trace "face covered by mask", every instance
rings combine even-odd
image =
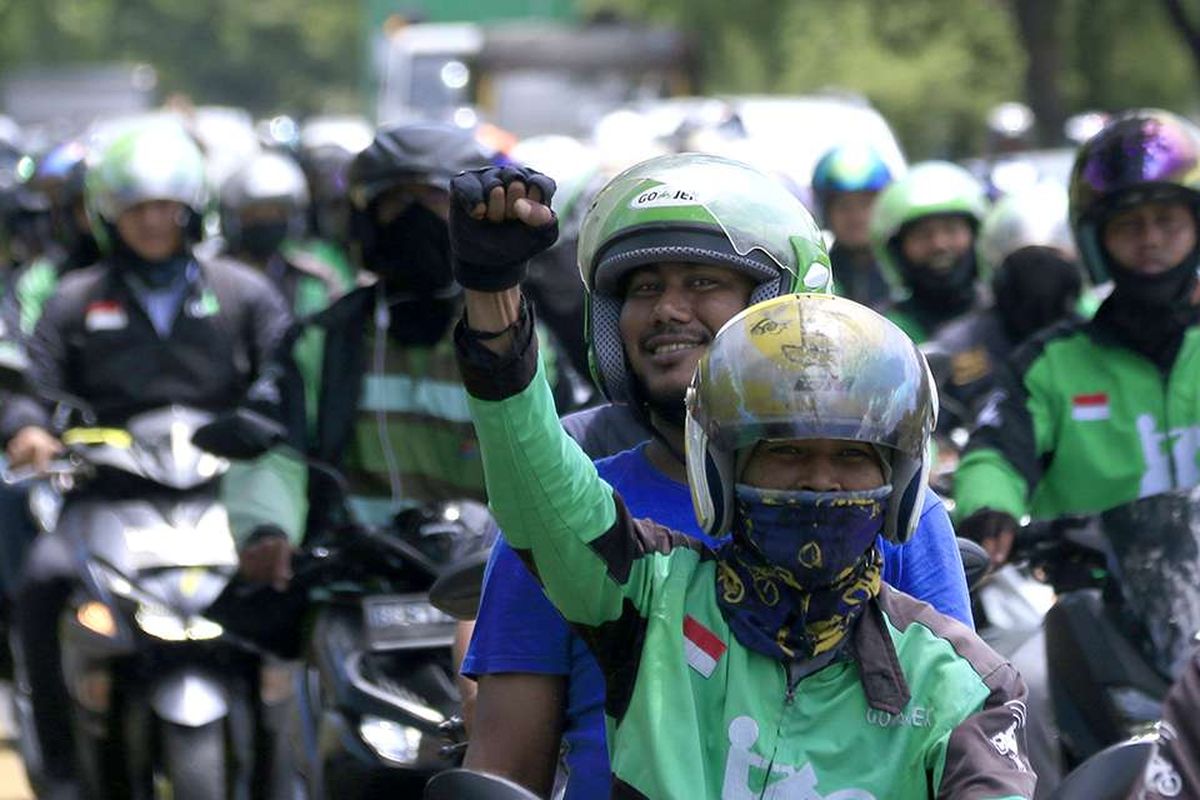
[[[266,222],[257,222],[244,225],[240,233],[241,248],[253,259],[260,262],[266,261],[279,250],[288,236],[291,227],[289,221],[285,220]]]
[[[379,227],[376,243],[367,266],[381,276],[387,286],[389,296],[401,296],[415,300],[442,294],[454,286],[450,257],[448,224],[442,217],[419,202],[413,202],[400,215]]]
[[[1109,266],[1115,289],[1096,312],[1096,324],[1114,332],[1122,342],[1151,361],[1162,370],[1170,370],[1181,347],[1186,330],[1200,319],[1200,311],[1192,300],[1197,284],[1197,255],[1195,251],[1177,265],[1159,274],[1141,274],[1117,265],[1110,257]]]
[[[419,202],[413,202],[403,213],[380,228],[370,264],[383,280],[390,307],[389,335],[401,344],[416,346],[431,346],[442,339],[459,309],[459,288],[453,279],[450,260],[448,225],[440,216]]]
[[[813,658],[838,646],[868,600],[880,591],[882,559],[874,541],[882,529],[891,486],[856,492],[818,492],[770,490],[737,484],[734,537],[718,551],[718,600],[740,643],[772,657],[785,660]]]
[[[975,300],[975,279],[977,274],[977,263],[974,247],[957,256],[943,256],[942,263],[924,264],[913,264],[897,252],[896,259],[905,281],[911,292],[913,299],[926,308],[937,311],[940,316],[954,316],[970,308]]]

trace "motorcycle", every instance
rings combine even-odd
[[[1150,732],[1159,719],[1163,697],[1200,631],[1200,487],[1146,497],[1094,516],[1068,518],[1030,525],[1018,537],[1019,553],[1044,575],[1060,597],[1044,621],[1050,695],[1066,764],[1073,767],[1115,742]]]
[[[229,462],[196,446],[191,439],[208,425],[220,427],[211,414],[170,406],[136,415],[124,428],[72,428],[62,435],[66,455],[53,463],[32,491],[31,509],[43,532],[65,538],[76,558],[76,582],[59,623],[63,675],[72,705],[71,719],[80,778],[89,797],[128,799],[291,798],[295,787],[291,775],[273,773],[279,763],[264,726],[260,687],[280,683],[277,669],[255,644],[233,634],[206,614],[238,570],[238,557],[227,515],[218,498],[219,479]],[[23,731],[33,731],[26,664],[17,657],[17,708]],[[32,773],[39,762],[35,736],[25,734],[21,742]],[[27,482],[33,475],[7,474],[6,482]]]
[[[302,630],[307,632],[297,647],[304,661],[304,675],[299,705],[301,761],[310,800],[386,796],[418,796],[432,775],[458,765],[458,754],[443,747],[447,729],[456,726],[461,703],[451,652],[457,621],[430,604],[428,591],[447,565],[489,546],[495,529],[485,505],[458,500],[400,514],[390,528],[379,530],[351,524],[326,533],[295,561],[290,592],[305,595]]]

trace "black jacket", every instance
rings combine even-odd
[[[0,414],[0,436],[6,441],[25,425],[50,426],[52,402],[66,395],[81,398],[95,412],[97,424],[119,426],[136,413],[174,403],[219,413],[243,404],[274,416],[278,414],[279,398],[277,356],[292,319],[283,299],[264,277],[237,262],[221,259],[203,259],[169,335],[161,338],[119,268],[105,262],[67,275],[47,304],[28,345],[30,386],[36,396],[13,397]]]

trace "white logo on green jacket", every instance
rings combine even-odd
[[[1200,429],[1195,426],[1176,428],[1165,434],[1159,432],[1157,422],[1152,414],[1142,414],[1137,419],[1136,424],[1142,448],[1146,469],[1141,481],[1138,497],[1146,497],[1166,492],[1178,487],[1190,487],[1200,483],[1200,473],[1196,461],[1197,452],[1200,447]]]
[[[734,718],[729,727],[730,748],[727,758],[721,800],[751,800],[756,797],[765,800],[877,800],[870,791],[854,788],[839,790],[825,796],[817,791],[818,778],[811,764],[796,767],[769,762],[751,750],[759,735],[759,727],[755,720],[747,716]],[[751,789],[751,768],[768,772],[765,781],[767,787],[764,793]]]

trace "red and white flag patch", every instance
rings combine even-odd
[[[125,328],[128,323],[128,317],[122,305],[115,301],[96,301],[87,305],[85,313],[85,327],[87,331],[117,330]]]
[[[691,615],[686,615],[683,624],[685,654],[689,665],[705,678],[710,677],[727,647],[713,632],[694,619]]]
[[[1082,421],[1095,421],[1106,420],[1110,418],[1110,411],[1109,396],[1105,393],[1095,393],[1097,394],[1075,395],[1072,401],[1072,419]]]

